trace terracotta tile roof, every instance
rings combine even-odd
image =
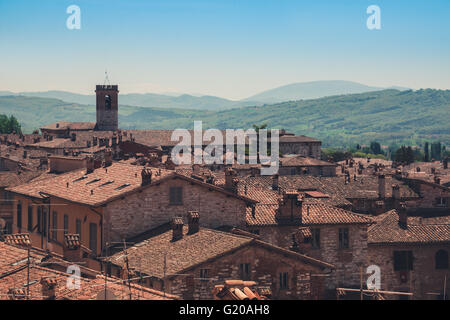
[[[158,146],[169,147],[177,145],[180,141],[172,141],[171,137],[174,130],[127,130],[128,135],[132,133],[132,136],[136,142],[149,146]],[[191,136],[193,140],[194,134],[194,130],[188,130]],[[226,130],[221,130],[224,140],[226,136]],[[204,145],[208,145],[213,139],[211,141],[205,140],[203,141]],[[205,129],[202,133],[204,134]]]
[[[0,172],[0,187],[13,187],[27,183],[40,176],[45,173],[42,171],[24,171],[19,173],[17,172],[7,171],[5,172]]]
[[[407,228],[401,228],[398,223],[399,219],[398,212],[394,209],[374,218],[377,223],[369,227],[368,234],[368,244],[422,244],[445,243],[450,243],[450,225],[447,217],[437,218],[430,218],[408,217],[407,220]]]
[[[73,130],[92,130],[95,128],[96,124],[95,122],[71,122],[62,121],[50,124],[41,127],[41,129],[54,130],[64,130],[68,129]]]
[[[87,174],[85,169],[76,170],[52,177],[48,179],[34,181],[27,184],[9,189],[12,192],[41,199],[43,194],[49,195],[70,201],[94,206],[98,206],[104,203],[115,199],[129,192],[140,190],[142,181],[141,172],[144,167],[124,164],[122,163],[114,163],[110,166],[105,168],[98,168],[91,173]],[[173,171],[161,170],[161,175],[157,176],[158,169],[152,169],[153,174],[152,181],[154,182],[174,173]]]
[[[176,241],[172,240],[172,230],[166,231],[151,237],[127,249],[127,256],[124,251],[116,253],[107,259],[112,263],[121,267],[123,266],[126,258],[128,258],[129,267],[144,274],[160,278],[188,274],[191,268],[208,261],[217,258],[244,246],[257,245],[301,260],[305,263],[313,265],[321,269],[329,268],[334,269],[333,265],[286,249],[275,246],[259,240],[254,237],[249,237],[235,233],[231,233],[205,228],[200,228],[198,232],[192,234],[188,234],[188,228],[183,227],[183,237]],[[166,269],[164,273],[164,265],[166,265]]]
[[[188,234],[188,229],[185,225],[183,228],[183,236],[180,240],[172,241],[172,230],[163,233],[138,243],[127,250],[129,263],[130,267],[139,270],[145,274],[163,278],[165,274],[168,276],[180,273],[184,270],[190,267],[240,247],[254,240],[251,238],[229,233],[222,232],[210,229],[202,228],[197,232],[193,234]],[[109,260],[116,265],[123,266],[125,256],[124,252],[120,252],[113,255]],[[166,274],[164,271],[164,257],[166,254]]]
[[[98,274],[92,278],[80,277],[80,289],[69,289],[66,284],[70,274],[54,270],[43,266],[46,262],[43,262],[44,254],[34,250],[31,251],[30,280],[28,284],[31,300],[41,300],[47,298],[42,295],[42,286],[41,281],[48,279],[55,285],[55,298],[58,300],[64,299],[79,300],[96,300],[98,295],[100,295],[104,292],[105,278]],[[0,251],[2,259],[0,261],[0,300],[10,299],[9,293],[16,291],[22,291],[25,295],[27,291],[27,270],[26,266],[27,258],[27,250],[0,242]],[[131,283],[131,295],[133,300],[141,299],[146,300],[162,300],[177,299],[176,296],[168,294]],[[117,278],[108,278],[106,282],[108,290],[113,293],[116,300],[129,300],[130,289],[127,282]]]
[[[336,164],[321,160],[313,158],[300,156],[285,156],[287,157],[283,157],[279,158],[280,166],[284,167],[297,166],[305,167],[320,166],[330,166],[335,168]]]
[[[302,225],[308,226],[315,225],[353,224],[368,224],[372,223],[372,219],[369,217],[364,215],[358,214],[339,208],[318,204],[313,204],[305,205],[302,206]],[[253,217],[251,208],[247,208],[246,219],[247,226],[275,226],[279,224],[275,216],[278,208],[278,204],[257,204],[255,210],[255,216]]]
[[[74,170],[48,179],[40,179],[23,185],[7,189],[10,191],[19,194],[36,198],[42,198],[46,196],[51,196],[67,200],[73,202],[93,206],[99,206],[103,204],[117,199],[130,193],[133,193],[149,186],[155,185],[165,179],[173,178],[177,177],[205,187],[240,199],[247,202],[253,202],[255,201],[247,197],[229,192],[218,186],[204,182],[194,178],[178,174],[171,170],[151,168],[146,168],[152,171],[152,180],[151,184],[145,186],[141,186],[142,180],[141,172],[146,167],[128,164],[121,162],[117,162],[108,167],[95,169],[92,173],[87,174],[85,169]]]
[[[319,140],[314,138],[301,135],[300,136],[286,135],[282,135],[284,136],[280,136],[279,141],[281,143],[294,143],[313,142],[322,142]]]
[[[329,199],[325,199],[327,204],[342,207],[350,205],[349,199],[378,199],[378,176],[358,176],[356,182],[352,177],[350,183],[346,184],[343,176],[330,177],[318,177],[306,175],[298,176],[280,176],[278,185],[281,191],[293,189],[303,192],[310,191],[317,191],[329,195]],[[397,183],[400,187],[400,195],[404,198],[418,198],[419,196],[410,188],[407,185],[396,179],[388,176],[386,179],[386,197],[392,197],[392,185]],[[258,186],[266,190],[272,186],[272,177],[268,176],[260,176],[258,177],[247,177],[241,181],[242,184],[247,184],[249,188],[253,186]]]

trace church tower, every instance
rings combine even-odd
[[[103,131],[114,131],[118,129],[118,85],[96,85],[96,129]]]

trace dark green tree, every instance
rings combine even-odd
[[[370,148],[373,154],[382,154],[381,147],[380,143],[374,141],[370,143]]]
[[[16,118],[12,115],[8,117],[7,115],[0,115],[0,133],[5,134],[9,134],[14,132],[17,133],[21,133],[21,126]]]
[[[429,143],[427,142],[425,142],[424,151],[424,160],[425,162],[429,162],[430,161],[429,152]]]

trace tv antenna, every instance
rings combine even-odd
[[[105,75],[104,86],[108,85],[109,86],[111,85],[110,82],[108,75],[107,70],[105,70]]]

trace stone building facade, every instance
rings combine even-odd
[[[376,223],[369,228],[368,235],[368,243],[369,263],[380,267],[381,290],[413,293],[413,299],[443,299],[445,283],[450,275],[449,261],[450,245],[450,226],[448,217],[425,218],[408,216],[404,205],[401,210],[393,210],[376,217]],[[447,285],[446,290],[447,299],[450,291]],[[388,297],[394,299],[399,298],[394,295]]]
[[[324,297],[324,290],[323,279],[331,270],[334,266],[289,250],[274,246],[249,236],[203,228],[194,228],[190,218],[188,229],[175,217],[172,224],[172,229],[144,240],[128,250],[127,257],[129,265],[137,277],[142,276],[148,279],[144,284],[153,288],[171,293],[186,299],[204,300],[213,298],[213,290],[215,286],[221,284],[226,280],[236,280],[255,281],[260,289],[269,292],[272,299],[318,299]],[[111,272],[118,275],[124,273],[123,262],[125,252],[121,251],[111,256],[109,260],[112,264]],[[188,213],[198,217],[198,213]]]

